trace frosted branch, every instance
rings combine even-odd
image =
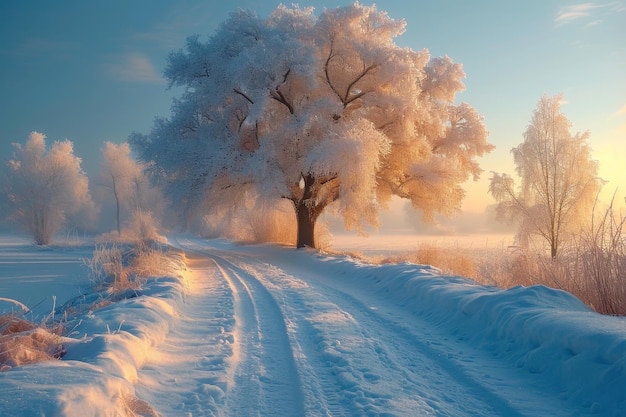
[[[241,91],[235,88],[233,90],[235,93],[240,95],[246,99],[250,104],[254,104],[253,100],[247,95]]]
[[[287,107],[290,113],[290,114],[294,114],[294,109],[292,104],[287,100],[283,94],[279,89],[280,85],[274,88],[274,90],[271,90],[270,93],[271,98],[281,103]],[[291,69],[288,69],[283,77],[283,81],[281,85],[285,84],[290,73]]]
[[[348,98],[352,89],[356,84],[358,82],[363,78],[371,71],[377,68],[379,64],[372,64],[361,72],[348,86],[343,100],[344,106],[345,107],[352,102],[357,99],[361,97],[367,93],[366,91],[363,91],[349,98]]]

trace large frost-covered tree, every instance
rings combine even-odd
[[[8,163],[6,174],[6,190],[13,214],[13,218],[24,226],[32,235],[36,244],[41,245],[49,244],[57,231],[64,226],[68,216],[80,214],[92,215],[96,212],[89,193],[87,177],[81,169],[81,159],[74,155],[72,142],[68,140],[54,142],[50,149],[46,150],[45,135],[33,131],[25,145],[15,144],[15,152],[13,157]]]
[[[551,96],[544,95],[539,101],[529,126],[523,135],[524,141],[512,150],[516,171],[521,180],[519,188],[515,186],[514,178],[506,174],[492,173],[489,191],[499,203],[497,208],[501,216],[508,216],[519,222],[517,237],[521,244],[526,244],[531,236],[536,235],[549,244],[552,259],[556,258],[560,244],[577,231],[591,216],[594,202],[603,182],[598,176],[598,163],[591,158],[591,150],[588,144],[589,132],[570,134],[571,123],[560,110],[562,95]]]
[[[398,46],[393,40],[405,31],[405,20],[395,20],[376,8],[357,4],[324,11],[317,16],[312,8],[279,6],[266,20],[251,12],[238,10],[204,43],[196,36],[188,38],[185,49],[171,54],[164,74],[172,85],[186,88],[181,98],[174,103],[171,117],[158,120],[149,135],[131,134],[130,142],[145,161],[153,161],[153,172],[167,185],[173,200],[182,203],[188,216],[206,213],[216,204],[247,199],[270,201],[287,198],[293,205],[298,226],[297,246],[315,246],[314,227],[319,215],[329,206],[342,216],[348,229],[377,224],[378,211],[395,195],[407,199],[429,219],[437,212],[450,213],[458,208],[465,192],[459,185],[482,172],[475,158],[491,150],[482,118],[468,103],[455,104],[455,95],[464,89],[462,66],[447,57],[431,57],[427,50],[416,51]]]

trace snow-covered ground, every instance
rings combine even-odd
[[[68,334],[62,339],[66,353],[62,359],[16,367],[0,373],[0,416],[346,416],[626,416],[626,319],[596,315],[569,294],[542,287],[498,289],[476,285],[460,277],[441,276],[434,267],[406,264],[374,266],[344,257],[274,246],[240,246],[221,240],[202,240],[186,236],[170,237],[170,245],[184,252],[188,266],[175,276],[151,279],[142,290],[116,302],[82,310],[98,297],[91,288],[83,258],[91,254],[89,244],[41,249],[13,237],[0,239],[0,297],[12,298],[29,305],[39,304],[36,314],[41,320],[50,314],[54,294],[57,307],[69,301],[77,313],[65,322]],[[13,304],[0,303],[0,309],[16,308]]]

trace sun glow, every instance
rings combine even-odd
[[[600,196],[600,200],[608,204],[615,193],[614,204],[616,208],[626,207],[626,141],[613,140],[601,146],[596,146],[594,153],[599,163],[599,176],[606,181]],[[626,124],[617,131],[619,136],[626,136]]]

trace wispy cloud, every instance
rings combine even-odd
[[[598,19],[596,20],[595,20],[586,24],[585,27],[590,27],[598,25],[604,22],[604,20],[602,19]]]
[[[150,60],[144,55],[140,53],[129,53],[121,56],[113,57],[111,62],[105,64],[105,68],[109,74],[121,81],[129,82],[152,83],[164,83],[164,79],[158,72]]]
[[[595,3],[584,3],[580,4],[567,6],[560,8],[554,20],[557,25],[562,25],[566,24],[571,23],[578,20],[589,17],[594,9],[597,9],[604,6]]]
[[[593,27],[608,22],[617,18],[619,14],[626,12],[626,2],[621,1],[601,2],[590,2],[571,5],[561,7],[554,18],[555,26],[561,26],[573,23],[584,23],[584,27]]]
[[[24,58],[40,56],[43,54],[48,54],[52,56],[61,56],[65,57],[74,52],[80,45],[78,42],[62,41],[51,39],[33,37],[29,37],[21,40],[19,43],[12,46],[8,46],[0,47],[0,55],[4,55]]]
[[[623,107],[616,112],[614,114],[618,116],[625,116],[626,114],[626,105],[623,106]]]

